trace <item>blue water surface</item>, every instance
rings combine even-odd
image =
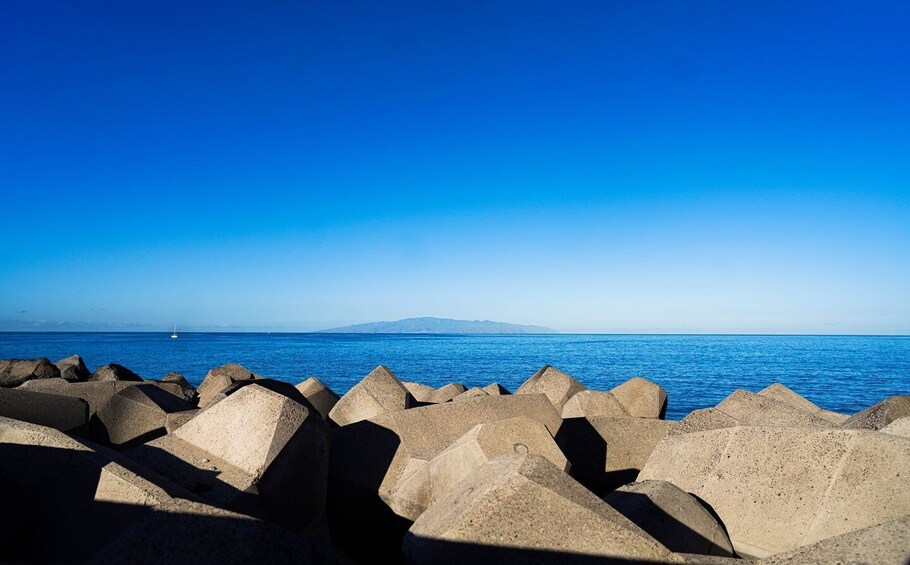
[[[473,386],[498,382],[513,391],[543,364],[554,365],[593,389],[609,389],[635,375],[644,376],[661,384],[669,392],[668,418],[677,419],[695,409],[714,405],[737,388],[755,391],[779,381],[824,408],[851,414],[894,394],[910,394],[910,336],[740,336],[718,335],[437,335],[187,333],[174,340],[167,333],[0,333],[0,358],[45,356],[55,360],[78,352],[90,368],[112,362],[123,364],[146,378],[158,378],[173,370],[197,385],[209,369],[227,363],[239,363],[264,376],[294,383],[315,374],[340,395],[380,363],[389,366],[400,378],[438,386],[454,380]]]

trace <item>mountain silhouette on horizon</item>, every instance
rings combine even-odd
[[[322,330],[317,333],[368,333],[415,334],[536,334],[559,333],[549,328],[541,326],[512,324],[485,320],[459,320],[446,318],[426,317],[419,317],[392,321],[384,321],[358,324],[333,328]]]

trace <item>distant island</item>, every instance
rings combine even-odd
[[[420,317],[391,321],[373,322],[340,327],[323,330],[318,333],[379,333],[402,334],[537,334],[558,333],[551,329],[540,326],[511,324],[486,320],[463,320],[429,317]]]

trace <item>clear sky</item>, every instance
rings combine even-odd
[[[309,330],[350,323],[429,315],[546,325],[561,331],[647,332],[910,333],[910,2],[346,2],[120,2],[8,0],[0,8],[0,329],[191,329]]]

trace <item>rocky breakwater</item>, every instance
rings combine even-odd
[[[667,394],[658,384],[637,376],[611,390],[593,390],[552,366],[542,367],[512,394],[496,383],[452,383],[440,388],[400,380],[388,367],[379,366],[341,397],[314,376],[295,385],[256,374],[237,364],[213,368],[197,388],[175,372],[150,380],[114,363],[89,371],[77,355],[53,363],[47,359],[0,361],[0,562],[259,562],[560,563],[564,562],[669,563],[906,563],[910,555],[910,397],[891,397],[854,415],[828,412],[778,383],[756,392],[736,390],[715,407],[694,411],[678,422],[665,420]]]

